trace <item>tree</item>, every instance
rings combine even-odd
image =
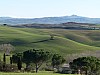
[[[12,55],[12,61],[13,63],[17,63],[17,66],[20,71],[22,67],[22,60],[23,56],[22,53],[17,53],[14,55]]]
[[[73,62],[70,62],[70,66],[74,71],[77,70],[78,71],[79,69],[81,73],[84,72],[85,72],[86,75],[99,75],[100,73],[100,60],[97,58],[92,56],[90,57],[81,57],[73,60]]]
[[[21,57],[18,57],[18,60],[17,65],[19,70],[21,70],[22,66],[22,61]]]
[[[10,55],[10,54],[15,48],[10,44],[3,44],[1,45],[0,46],[0,50],[4,51],[4,52],[6,56],[9,55]]]
[[[50,59],[51,55],[51,53],[47,51],[42,50],[38,50],[32,49],[34,50],[30,50],[23,52],[23,59],[27,66],[29,63],[34,63],[35,65],[36,73],[37,73],[39,68],[40,68],[43,63]]]
[[[3,26],[7,26],[7,24],[3,24]]]
[[[3,69],[4,62],[0,60],[0,70],[1,72],[4,68]]]
[[[54,35],[50,35],[50,40],[54,40]]]
[[[32,55],[30,50],[23,52],[23,61],[26,65],[26,69],[28,69],[28,67],[32,61]]]
[[[12,57],[10,57],[10,63],[12,66]]]
[[[59,68],[59,66],[65,62],[65,59],[61,56],[58,54],[54,54],[52,58],[52,64],[53,68],[56,68],[54,67]]]
[[[3,68],[5,68],[6,62],[6,56],[4,52],[3,59]]]

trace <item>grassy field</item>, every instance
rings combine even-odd
[[[76,53],[85,51],[90,50],[100,50],[100,31],[98,30],[89,30],[91,31],[87,30],[83,31],[84,30],[72,30],[56,29],[42,29],[26,28],[17,28],[2,26],[0,26],[0,44],[10,43],[11,44],[15,47],[14,53],[16,52],[20,52],[34,48],[37,49],[44,49],[52,52],[53,53],[58,53],[62,55],[66,56],[66,54]],[[50,40],[50,35],[55,35],[54,38],[54,40]]]
[[[44,73],[0,73],[0,75],[78,75],[76,74],[62,74],[56,73],[46,72]]]
[[[73,30],[59,29],[45,29],[44,31],[48,33],[53,33],[55,35],[61,36],[69,39],[80,43],[89,45],[94,46],[100,47],[100,30]]]

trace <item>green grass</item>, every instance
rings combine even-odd
[[[100,47],[100,30],[72,30],[58,29],[44,29],[44,31],[50,34],[54,34],[55,35],[64,37],[69,39],[80,43],[89,45],[93,46]]]
[[[43,73],[0,73],[0,75],[78,75],[76,74],[62,74],[49,72],[45,72]]]
[[[74,30],[66,30],[60,29],[62,30],[54,29],[42,29],[26,28],[17,28],[0,26],[0,44],[8,43],[12,44],[15,47],[16,51],[15,49],[14,53],[17,52],[22,52],[26,50],[32,49],[33,48],[40,49],[44,49],[52,52],[53,53],[58,53],[62,55],[66,56],[66,54],[76,53],[81,52],[88,50],[100,50],[100,38],[99,33],[100,33],[99,29],[97,32],[96,30],[92,31]],[[57,35],[54,38],[54,40],[50,40],[50,34]]]

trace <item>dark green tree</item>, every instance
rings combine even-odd
[[[13,63],[17,63],[17,66],[20,71],[22,67],[22,62],[23,54],[21,53],[17,53],[13,55],[12,56],[12,61]]]
[[[81,74],[82,74],[84,71],[86,75],[99,75],[100,73],[100,60],[98,58],[94,57],[90,56],[92,57],[81,57],[73,60],[73,62],[70,62],[70,67],[75,71],[76,71],[80,70]]]
[[[12,57],[10,57],[10,64],[12,64]]]
[[[6,62],[6,56],[4,52],[3,59],[3,68],[5,68]]]
[[[23,61],[26,65],[26,69],[28,69],[28,67],[32,61],[32,55],[30,50],[23,52]]]
[[[2,24],[5,26],[7,26],[7,24]]]
[[[22,61],[21,57],[18,57],[18,60],[17,65],[19,70],[21,70],[22,66]]]
[[[52,58],[52,64],[53,68],[56,67],[54,68],[59,68],[59,66],[65,62],[65,59],[61,56],[58,54],[54,54]]]
[[[54,35],[50,35],[50,40],[54,40]]]
[[[38,50],[32,49],[34,50],[29,50],[24,52],[23,55],[23,59],[26,64],[26,65],[30,63],[34,63],[35,65],[36,73],[37,73],[39,68],[40,68],[43,63],[50,59],[51,55],[51,53],[47,51],[42,50]]]
[[[3,60],[2,62],[0,58],[0,70],[1,72],[4,68],[3,67],[4,63]]]

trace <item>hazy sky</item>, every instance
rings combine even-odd
[[[73,15],[73,14],[81,16],[92,17],[97,17],[97,18],[99,17],[100,19],[100,0],[0,0],[0,16],[18,17],[21,18],[31,18],[46,17],[61,16]]]

